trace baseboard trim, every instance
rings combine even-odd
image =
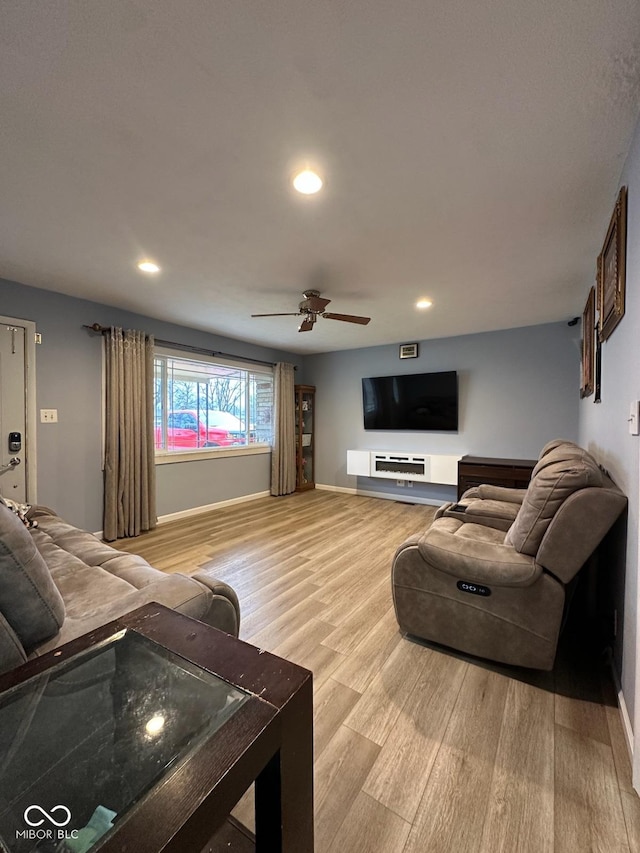
[[[205,513],[212,510],[269,496],[271,494],[269,489],[261,492],[255,493],[175,512],[158,517],[156,524],[160,525]],[[435,506],[441,506],[443,501],[409,495],[403,496],[389,493],[360,490],[352,488],[316,483],[315,488],[319,490],[390,500],[412,504],[421,504]],[[102,530],[95,533],[98,538],[102,538]]]
[[[633,748],[634,742],[632,726],[618,674],[613,663],[613,658],[609,662],[616,693],[619,710],[628,751],[632,767],[633,767]]]
[[[394,493],[377,492],[337,486],[316,483],[315,488],[317,489],[357,495],[413,504],[421,504],[439,507],[446,501],[421,497],[415,497],[411,494],[401,495]]]
[[[158,517],[157,524],[159,525],[197,515],[216,509],[232,505],[246,502],[270,496],[270,490],[255,493],[196,507],[164,515]]]
[[[343,487],[337,486],[324,484],[320,484],[316,483],[315,486],[316,489],[355,495],[359,492],[354,488]]]

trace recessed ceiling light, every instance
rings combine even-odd
[[[148,273],[156,273],[160,271],[160,267],[153,262],[149,261],[143,261],[138,264],[138,268],[142,271]]]
[[[306,169],[294,175],[293,183],[294,188],[299,192],[307,195],[316,193],[323,187],[323,182],[319,175],[313,171],[308,169]]]
[[[416,307],[420,309],[426,309],[431,307],[432,305],[432,301],[428,299],[421,299],[416,303]]]

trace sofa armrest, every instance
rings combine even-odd
[[[513,523],[520,509],[520,505],[503,501],[487,499],[483,500],[470,501],[463,516],[466,522],[474,523],[506,532]]]
[[[238,598],[234,589],[226,583],[211,576],[201,569],[189,576],[211,590],[213,599],[210,610],[215,625],[225,632],[237,637],[239,633],[240,621],[240,607]],[[235,611],[235,619],[232,612]]]
[[[50,516],[57,517],[57,513],[52,509],[44,505],[34,504],[36,505],[32,505],[27,513],[27,518],[36,518],[40,516]]]
[[[403,551],[411,547],[416,547],[423,535],[422,533],[418,533],[410,535],[405,541],[404,540],[401,544],[396,550],[394,557],[394,559]]]
[[[462,499],[456,504],[447,504],[440,508],[436,514],[435,518],[453,518],[464,523],[473,523],[496,529],[506,533],[515,519],[520,508],[518,504],[494,500],[484,500],[478,499]]]
[[[479,497],[484,500],[488,500],[506,502],[520,506],[524,499],[527,489],[510,488],[488,484],[484,484],[477,487]]]
[[[483,499],[504,501],[521,505],[527,490],[518,488],[507,487],[490,484],[481,484],[468,488],[458,501],[462,503],[472,500]]]
[[[532,585],[542,573],[542,567],[537,564],[534,558],[517,552],[510,546],[488,542],[465,536],[458,536],[452,531],[440,529],[435,524],[424,535],[418,543],[418,549],[423,559],[435,568],[464,580],[505,587],[526,587]]]

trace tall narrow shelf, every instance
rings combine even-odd
[[[314,430],[315,386],[295,385],[295,418],[296,440],[296,490],[300,491],[315,488],[314,452],[315,438]]]

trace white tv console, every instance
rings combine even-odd
[[[398,451],[347,450],[347,473],[352,475],[379,478],[457,485],[458,479],[458,462],[462,456],[409,453]]]

